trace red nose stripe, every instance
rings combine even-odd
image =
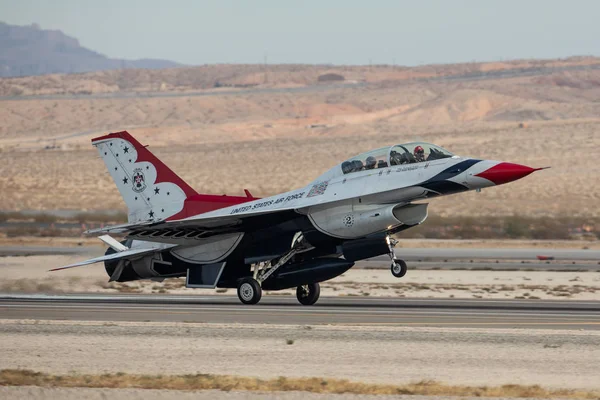
[[[491,168],[480,173],[474,176],[486,179],[497,185],[507,183],[524,177],[539,169],[535,169],[527,166],[511,163],[507,163],[503,162],[498,164]]]

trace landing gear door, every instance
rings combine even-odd
[[[191,288],[215,288],[225,266],[225,261],[220,263],[208,264],[195,266],[187,270],[186,281],[186,287]]]

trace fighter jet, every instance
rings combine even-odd
[[[243,196],[199,194],[125,130],[92,139],[92,144],[98,151],[128,208],[128,223],[85,232],[96,235],[109,246],[105,255],[54,270],[103,262],[111,281],[123,282],[144,279],[159,281],[173,277],[185,277],[188,288],[236,288],[240,301],[245,304],[259,303],[263,291],[296,288],[297,300],[304,305],[316,304],[320,293],[319,283],[341,275],[360,260],[387,254],[391,260],[391,273],[399,279],[407,273],[407,263],[395,255],[394,246],[398,243],[394,235],[424,222],[428,214],[428,199],[507,183],[524,177],[540,169],[512,163],[461,157],[433,144],[414,142],[376,149],[351,158],[335,166],[304,187],[267,198],[254,198],[247,189]],[[111,234],[126,237],[120,243]]]

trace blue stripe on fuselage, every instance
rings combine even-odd
[[[456,193],[468,190],[467,186],[451,181],[447,180],[465,171],[477,163],[481,162],[481,160],[473,159],[468,159],[447,168],[433,177],[425,181],[419,185],[431,191],[441,194],[449,194]]]

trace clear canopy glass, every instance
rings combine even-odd
[[[421,142],[410,142],[412,143],[401,144],[390,147],[382,148],[361,154],[343,162],[340,166],[344,174],[374,169],[385,168],[392,166],[424,162],[453,157],[452,153],[438,146],[432,144]]]
[[[362,154],[345,161],[341,164],[342,170],[344,174],[378,168],[384,168],[388,166],[389,151],[390,147],[385,147]]]

